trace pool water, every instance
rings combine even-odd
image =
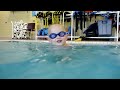
[[[0,79],[120,79],[120,46],[116,45],[77,45],[73,44],[72,43],[70,47],[59,47],[53,46],[48,43],[30,42],[0,42]]]

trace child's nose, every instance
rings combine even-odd
[[[60,36],[58,34],[56,38],[60,38]]]

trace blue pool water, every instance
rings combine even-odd
[[[52,46],[47,43],[31,42],[0,42],[0,79],[120,79],[120,46],[106,45],[71,45],[71,47],[60,47]]]

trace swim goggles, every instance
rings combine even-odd
[[[57,34],[55,33],[51,33],[49,36],[49,38],[53,39],[57,37],[58,34],[60,37],[63,37],[67,34],[69,33],[67,32],[62,31]]]

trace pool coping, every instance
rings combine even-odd
[[[93,44],[98,45],[120,45],[120,42],[114,41],[67,41],[68,44],[90,44],[95,45]],[[13,41],[26,42],[40,42],[40,43],[44,42],[49,43],[49,41],[43,40],[0,40],[1,41],[7,41],[12,42]]]

